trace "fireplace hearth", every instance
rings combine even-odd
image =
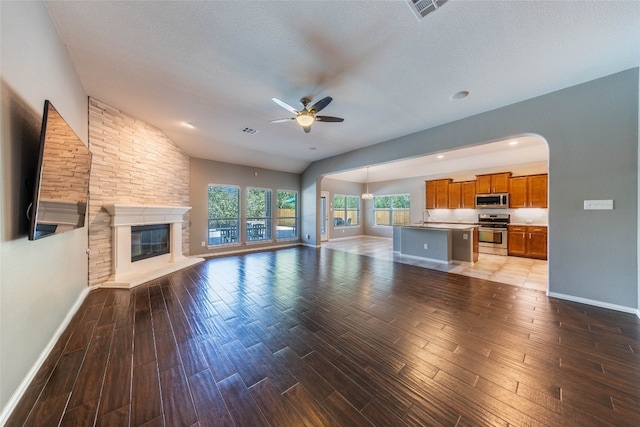
[[[182,252],[182,226],[184,215],[191,207],[112,204],[103,206],[111,214],[113,260],[111,277],[100,287],[107,287],[130,288],[203,261],[203,258],[193,258],[184,256]]]

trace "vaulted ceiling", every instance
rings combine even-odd
[[[247,1],[47,2],[47,7],[87,93],[162,130],[190,156],[291,172],[302,172],[311,162],[436,126],[640,65],[640,1],[473,1],[451,0],[419,22],[405,1],[324,1]],[[330,95],[334,100],[321,113],[345,118],[344,123],[315,123],[307,135],[295,121],[269,124],[270,120],[293,116],[270,99],[276,97],[299,109],[303,95],[317,100]],[[468,97],[456,100],[451,97],[459,91],[469,91]],[[257,133],[242,132],[244,128],[255,129]]]

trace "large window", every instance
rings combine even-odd
[[[396,195],[380,196],[374,196],[374,207],[375,225],[408,225],[410,222],[410,194],[394,194]]]
[[[256,188],[247,188],[246,211],[246,241],[252,241],[271,240],[272,210],[271,202],[272,198],[272,192],[270,189]]]
[[[240,188],[236,186],[210,184],[208,187],[208,245],[219,245],[239,242],[240,204]]]
[[[277,230],[276,239],[290,239],[297,238],[297,232],[298,228],[297,223],[298,194],[296,191],[278,190],[277,193]]]
[[[333,209],[333,218],[335,227],[346,226],[355,226],[359,224],[360,197],[358,196],[344,195],[334,194]]]

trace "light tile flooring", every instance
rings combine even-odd
[[[322,242],[322,248],[326,248],[354,253],[379,259],[389,260],[447,272],[485,279],[536,290],[546,291],[548,284],[548,272],[547,261],[524,258],[484,254],[480,254],[478,262],[472,265],[443,264],[421,260],[401,255],[393,252],[391,239],[371,236],[359,236],[357,237],[334,240],[327,242]]]

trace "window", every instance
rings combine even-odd
[[[338,194],[334,195],[333,210],[334,227],[345,226],[355,226],[359,224],[360,196],[341,195]]]
[[[272,200],[272,191],[269,189],[255,188],[247,188],[246,213],[246,241],[252,241],[271,240],[272,210],[271,202]]]
[[[219,245],[239,242],[240,204],[240,188],[236,186],[218,185],[210,184],[208,187],[208,245]]]
[[[276,226],[277,230],[276,237],[278,239],[290,239],[297,238],[297,191],[277,190],[277,222]]]
[[[374,209],[375,225],[408,225],[410,222],[410,194],[395,194],[397,195],[379,196],[374,196]]]

